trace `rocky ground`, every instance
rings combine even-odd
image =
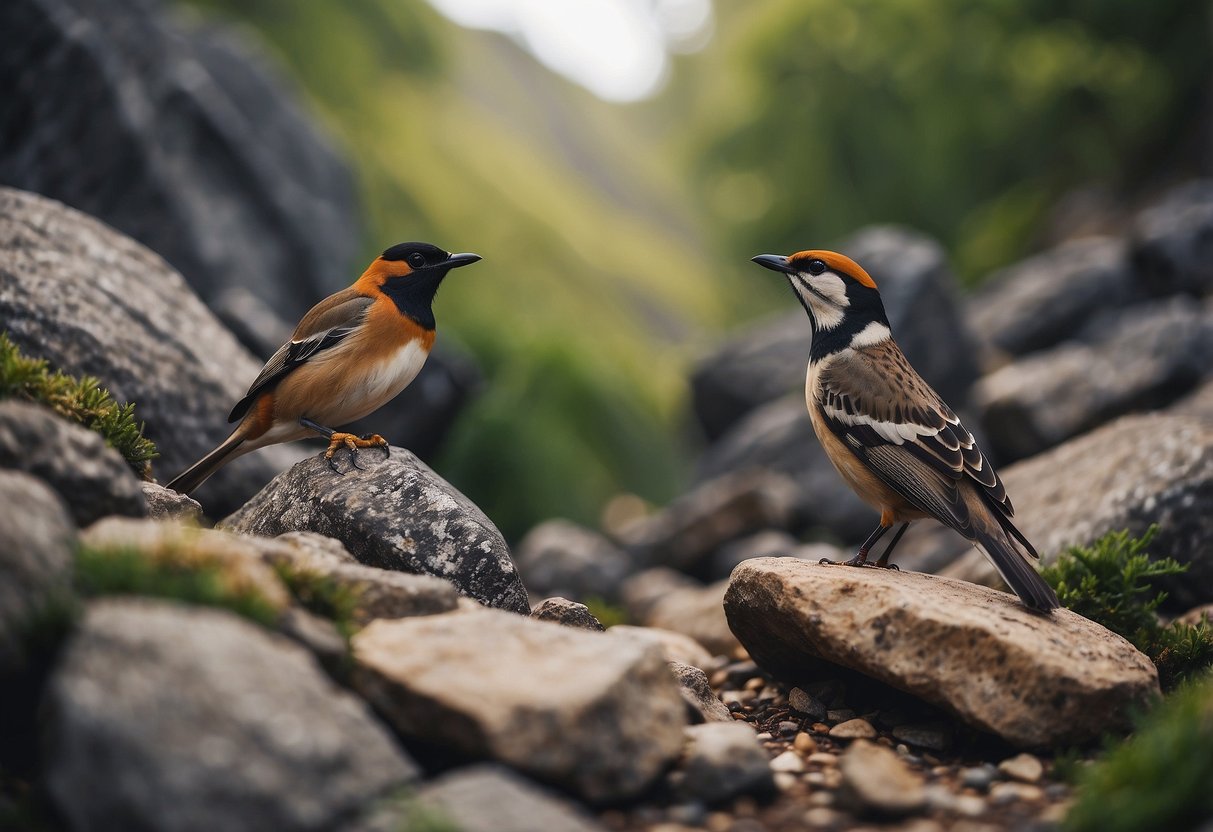
[[[1074,797],[1067,774],[1160,695],[1156,667],[1123,638],[1065,609],[1043,619],[995,587],[998,578],[956,534],[921,524],[901,544],[901,573],[828,566],[866,535],[875,518],[838,480],[813,437],[799,394],[810,332],[799,308],[737,333],[697,365],[691,381],[705,445],[689,491],[661,508],[621,494],[596,530],[553,519],[511,546],[482,511],[405,446],[333,470],[305,451],[282,449],[231,465],[192,501],[143,479],[95,433],[46,406],[14,398],[0,402],[0,818],[10,828],[296,830],[707,830],[885,829],[970,832],[1057,827]],[[65,45],[60,57],[82,63],[115,103],[91,123],[153,159],[117,201],[102,183],[51,175],[69,162],[34,152],[58,144],[30,134],[26,151],[0,157],[0,173],[30,190],[0,187],[0,327],[21,350],[73,375],[93,375],[120,400],[135,400],[166,476],[221,440],[227,411],[258,367],[250,334],[274,328],[255,298],[233,303],[226,270],[264,273],[273,293],[298,275],[290,258],[264,262],[267,227],[310,241],[348,212],[348,178],[287,95],[267,95],[253,125],[246,95],[277,89],[251,58],[245,73],[267,86],[231,86],[224,70],[243,53],[220,36],[148,24],[77,39],[69,3],[17,0],[3,18]],[[1190,565],[1170,586],[1170,615],[1213,602],[1213,183],[1189,182],[1141,213],[1126,237],[1075,240],[1008,269],[962,301],[939,245],[905,228],[867,228],[843,245],[880,283],[894,330],[911,359],[959,410],[1000,466],[1022,527],[1047,557],[1115,530],[1160,527],[1150,553]],[[159,135],[124,116],[139,103],[170,110],[199,158],[226,160],[243,174],[172,180]],[[443,362],[448,384],[419,384],[400,435],[423,456],[473,385]],[[278,191],[277,160],[232,137],[269,129],[310,165],[315,204]],[[243,217],[225,260],[201,243],[208,218]],[[137,221],[163,211],[182,234],[164,239]],[[8,50],[0,74],[45,57]],[[181,84],[183,68],[210,67],[207,83]],[[148,53],[130,62],[115,43]]]

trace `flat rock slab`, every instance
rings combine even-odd
[[[471,610],[419,618],[374,622],[352,639],[356,658],[355,685],[402,736],[430,743],[466,757],[496,759],[539,779],[561,786],[592,802],[628,799],[644,790],[681,751],[686,708],[662,655],[655,647],[493,610]]]
[[[1097,624],[1063,608],[1045,616],[1031,612],[1010,595],[960,581],[914,573],[813,564],[789,558],[759,558],[736,568],[724,604],[731,627],[759,665],[779,676],[795,679],[823,660],[852,669],[945,708],[969,724],[1023,747],[1080,743],[1128,726],[1130,711],[1160,694],[1154,665],[1125,640]]]
[[[486,605],[529,615],[530,607],[526,591],[514,567],[507,544],[496,526],[466,497],[406,449],[393,447],[387,459],[379,449],[367,449],[358,456],[359,469],[351,466],[344,451],[338,455],[338,473],[319,455],[301,462],[279,476],[221,525],[235,532],[272,537],[290,531],[312,531],[340,540],[354,557],[369,566],[440,577],[451,581],[462,593]]]
[[[332,682],[304,649],[227,612],[147,600],[106,600],[90,605],[50,682],[47,705],[46,783],[49,793],[71,829],[183,830],[329,830],[379,795],[416,779],[418,771],[361,701]]]

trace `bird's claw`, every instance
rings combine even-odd
[[[335,460],[335,454],[340,448],[348,449],[351,466],[360,470],[366,470],[358,461],[358,453],[360,448],[377,447],[384,449],[386,455],[390,456],[389,442],[378,434],[369,434],[360,437],[349,433],[335,432],[330,437],[330,444],[324,453],[324,457],[332,470],[339,474],[345,474],[338,467]]]
[[[379,447],[384,451],[385,459],[390,457],[391,453],[390,444],[382,435],[372,433],[363,435],[360,438],[361,441],[367,443],[367,447],[372,446]]]
[[[839,562],[833,561],[828,558],[823,557],[819,561],[819,565],[839,565]]]

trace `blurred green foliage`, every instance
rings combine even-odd
[[[1185,685],[1145,718],[1134,736],[1094,765],[1078,774],[1078,797],[1063,826],[1071,832],[1137,832],[1141,830],[1184,830],[1202,828],[1213,816],[1213,793],[1208,784],[1213,781],[1213,678],[1207,675]]]
[[[722,47],[702,56],[704,78],[721,91],[701,149],[700,194],[738,253],[820,247],[870,222],[902,222],[937,236],[950,249],[960,274],[971,281],[1025,253],[1059,195],[1092,181],[1131,191],[1169,173],[1186,140],[1198,142],[1213,62],[1207,3],[1183,0],[770,0],[762,3],[722,3]]]
[[[197,10],[249,24],[280,57],[356,168],[370,226],[364,258],[401,239],[420,239],[484,255],[485,263],[447,281],[436,304],[441,339],[457,338],[471,348],[489,375],[485,393],[461,418],[437,468],[483,508],[511,539],[549,515],[593,523],[605,500],[622,489],[664,502],[686,482],[688,450],[686,375],[689,361],[719,334],[787,300],[786,289],[748,266],[752,254],[826,244],[871,222],[901,221],[940,237],[970,280],[1026,251],[1059,193],[1094,180],[1129,189],[1181,156],[1175,143],[1191,129],[1211,66],[1206,6],[1193,0],[719,0],[715,37],[703,52],[677,59],[670,86],[652,102],[610,105],[547,72],[506,37],[458,28],[419,0],[181,0]]]

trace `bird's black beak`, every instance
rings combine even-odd
[[[473,253],[458,253],[456,254],[451,254],[442,265],[448,268],[456,268],[472,264],[481,260],[481,256]]]
[[[796,271],[790,264],[789,260],[786,256],[770,254],[762,254],[752,258],[752,261],[766,268],[786,274],[790,274]]]

